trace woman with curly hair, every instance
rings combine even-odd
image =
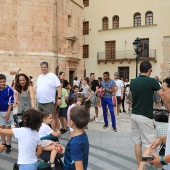
[[[10,135],[14,135],[15,137],[18,141],[18,148],[19,152],[18,157],[19,170],[37,170],[38,166],[37,161],[37,156],[38,156],[42,153],[41,144],[38,131],[42,123],[42,115],[40,112],[33,109],[26,110],[23,114],[22,118],[24,127],[19,128],[7,129],[0,129],[0,133],[3,134]]]
[[[32,106],[34,109],[35,105],[35,97],[33,88],[30,84],[28,76],[22,73],[18,74],[16,79],[15,88],[17,90],[18,94],[18,113],[22,113],[22,112],[31,108]]]

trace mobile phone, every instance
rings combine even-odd
[[[145,162],[148,160],[153,160],[154,158],[154,156],[150,155],[152,156],[144,156],[142,157],[142,161]]]

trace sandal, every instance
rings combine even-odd
[[[55,166],[53,167],[51,167],[52,164],[56,165],[54,164],[56,163],[48,161],[48,163],[47,163],[51,168],[53,170],[57,170]]]

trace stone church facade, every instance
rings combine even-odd
[[[0,73],[7,75],[7,82],[11,82],[15,75],[17,70],[22,69],[21,72],[33,76],[35,82],[40,72],[40,61],[45,61],[49,62],[50,71],[57,74],[61,71],[66,72],[66,78],[71,81],[76,76],[80,78],[83,77],[84,71],[84,61],[82,58],[82,52],[83,36],[82,34],[83,4],[82,0],[0,0],[0,66]]]

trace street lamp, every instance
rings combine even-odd
[[[138,75],[138,58],[139,58],[142,51],[142,46],[139,38],[136,38],[133,43],[135,53],[136,57],[136,78]]]

